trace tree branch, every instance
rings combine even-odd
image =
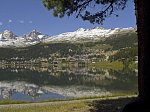
[[[111,2],[110,3],[109,6],[105,10],[96,13],[96,14],[93,15],[89,15],[88,14],[87,15],[85,14],[84,16],[81,15],[81,16],[83,20],[89,20],[91,23],[95,23],[95,22],[102,23],[104,19],[104,17],[106,17],[107,15],[106,15],[106,12],[108,12],[108,10],[111,8],[110,12],[109,12],[109,15],[111,15],[113,11],[113,9],[114,7],[113,7],[114,0],[111,0]],[[97,18],[98,18],[98,19]],[[96,20],[97,19],[97,20]]]

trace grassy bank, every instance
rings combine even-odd
[[[120,112],[120,111],[123,107],[126,104],[130,101],[134,99],[135,98],[119,98],[115,99],[96,100],[86,101],[83,100],[79,101],[74,101],[58,102],[44,103],[43,105],[42,103],[38,104],[20,105],[10,106],[0,106],[0,112]]]
[[[122,70],[124,66],[122,62],[118,61],[111,62],[107,61],[103,61],[103,62],[89,63],[88,62],[88,66],[87,64],[88,68],[94,68],[92,67],[98,68],[109,69],[118,70]]]
[[[0,112],[97,112],[98,109],[99,111],[100,112],[119,112],[119,111],[128,101],[134,98],[128,98],[128,96],[135,95],[134,92],[126,92],[122,91],[114,92],[112,90],[112,95],[106,96],[94,96],[75,98],[57,99],[50,99],[43,101],[35,102],[37,103],[22,101],[4,100],[0,100]],[[8,104],[18,104],[16,105],[6,105]],[[118,97],[121,96],[123,97]],[[119,110],[117,111],[115,110]],[[123,98],[124,97],[126,98]]]
[[[70,102],[66,103],[61,103],[55,104],[43,105],[39,106],[41,105],[35,105],[20,107],[21,106],[15,107],[0,108],[0,112],[84,112],[88,110],[89,108],[88,103],[84,102]]]
[[[4,105],[13,104],[21,104],[32,103],[34,103],[30,101],[26,101],[16,100],[0,100],[0,105]]]

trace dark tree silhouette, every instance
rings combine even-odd
[[[123,112],[150,112],[150,49],[150,40],[149,42],[150,34],[150,6],[148,2],[148,0],[134,0],[135,4],[135,11],[137,22],[138,42],[138,54],[139,58],[138,60],[139,62],[138,67],[139,71],[138,75],[139,95],[136,101],[127,104],[123,110]],[[53,11],[54,16],[59,17],[64,17],[65,15],[70,16],[75,13],[77,18],[80,17],[84,20],[86,20],[94,24],[95,23],[102,24],[105,19],[111,15],[114,15],[119,16],[114,12],[117,10],[123,10],[126,6],[126,4],[128,0],[43,0],[43,4],[50,10],[54,10]],[[97,9],[95,13],[89,8],[93,8]]]
[[[48,8],[48,10],[53,10],[53,15],[57,17],[64,17],[64,15],[70,16],[75,13],[77,18],[80,17],[84,20],[87,20],[91,22],[92,23],[97,23],[102,24],[106,17],[107,17],[111,15],[119,16],[113,12],[116,10],[120,10],[119,9],[123,10],[126,6],[126,2],[129,0],[43,0],[43,2],[44,6]],[[95,12],[91,11],[92,8],[99,8],[99,10]]]

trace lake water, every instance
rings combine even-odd
[[[40,68],[36,67],[26,68],[16,67],[18,68],[0,68],[0,99],[7,99],[35,101],[42,100],[46,100],[52,98],[67,98],[80,97],[97,96],[110,95],[115,92],[126,92],[137,91],[137,73],[138,72],[129,70],[130,69],[118,70],[119,71],[108,69],[104,69],[98,68],[100,69],[93,68],[95,67],[88,69],[90,68],[65,68],[61,69],[57,68]]]

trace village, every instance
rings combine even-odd
[[[14,68],[21,67],[36,66],[45,67],[54,66],[52,67],[66,66],[83,67],[87,65],[89,63],[94,63],[106,61],[109,61],[109,56],[113,55],[118,52],[116,51],[118,50],[110,51],[105,52],[104,50],[100,49],[95,50],[93,49],[88,49],[89,52],[84,54],[76,54],[72,56],[68,54],[68,56],[61,57],[59,53],[54,53],[49,55],[49,57],[42,57],[27,59],[23,57],[13,57],[9,59],[0,59],[0,68],[9,68],[7,67]],[[70,48],[69,50],[71,50]]]

